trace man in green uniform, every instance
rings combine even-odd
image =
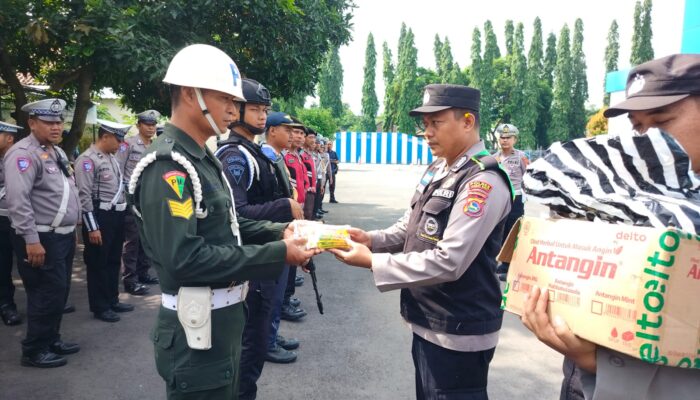
[[[162,291],[162,304],[152,336],[157,370],[165,381],[168,399],[236,399],[238,391],[238,367],[245,314],[243,303],[249,279],[276,279],[286,264],[297,265],[305,263],[315,252],[303,249],[304,239],[292,239],[293,229],[286,225],[235,217],[233,199],[219,162],[204,144],[209,137],[222,133],[238,113],[236,101],[243,101],[240,74],[233,60],[220,50],[209,45],[191,45],[180,51],[172,60],[164,81],[171,86],[172,122],[166,125],[163,135],[158,137],[135,168],[129,183],[130,203],[139,219],[139,229],[146,253],[158,274]]]

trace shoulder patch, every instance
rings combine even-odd
[[[126,142],[121,142],[123,143],[120,143],[118,151],[121,153],[125,152],[127,151],[129,146]]]
[[[463,210],[464,214],[468,216],[476,218],[480,217],[483,213],[486,200],[486,198],[475,195],[470,194],[467,198]]]
[[[492,185],[486,182],[482,181],[471,181],[473,182],[469,182],[468,186],[470,195],[472,193],[480,193],[483,197],[487,197],[490,192],[492,189]]]
[[[162,177],[179,198],[182,199],[183,194],[184,186],[187,176],[184,172],[176,170],[165,172],[165,174]]]
[[[170,212],[173,217],[177,217],[189,220],[193,213],[193,209],[192,198],[189,198],[188,200],[181,202],[175,200],[169,199],[167,201],[170,211]]]
[[[19,172],[25,172],[31,165],[31,159],[27,157],[18,157],[16,161],[17,169],[18,167]]]
[[[93,170],[94,166],[92,161],[90,160],[84,160],[82,163],[82,168],[85,172],[89,172]]]
[[[229,164],[227,168],[228,171],[234,180],[236,184],[240,184],[241,179],[246,168],[242,165],[237,163],[233,164]]]

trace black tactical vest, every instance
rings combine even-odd
[[[260,204],[281,198],[287,197],[278,181],[276,170],[274,163],[264,154],[259,146],[240,136],[232,131],[228,139],[217,144],[220,148],[227,145],[236,153],[241,153],[237,146],[243,146],[253,156],[259,167],[259,180],[255,173],[251,165],[248,165],[248,174],[253,173],[252,185],[247,191],[247,199],[249,204]],[[224,154],[229,151],[228,149]]]
[[[505,216],[491,232],[481,232],[488,237],[479,253],[463,275],[455,281],[429,286],[401,290],[401,315],[409,322],[437,332],[460,335],[481,335],[498,331],[501,327],[503,312],[500,308],[501,296],[500,285],[495,273],[496,265],[495,257],[500,249],[505,220]],[[464,156],[454,164],[444,178],[436,182],[431,181],[436,171],[438,162],[434,162],[427,170],[411,202],[412,211],[408,222],[404,252],[420,252],[435,248],[438,241],[442,239],[458,190],[464,182],[479,172],[486,170],[497,171],[512,191],[508,176],[498,165],[497,161],[485,151],[470,158]]]

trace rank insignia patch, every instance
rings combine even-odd
[[[182,199],[185,181],[187,176],[184,172],[175,170],[167,172],[163,175],[163,178],[170,187],[180,199]]]
[[[18,157],[16,163],[17,161],[17,167],[20,172],[24,172],[29,168],[31,164],[31,160],[29,158],[25,157]]]
[[[167,200],[170,210],[171,215],[174,217],[179,217],[184,219],[189,220],[193,213],[193,209],[192,198],[189,198],[187,201],[181,202],[174,200],[169,199]]]

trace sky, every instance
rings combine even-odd
[[[618,65],[621,69],[629,67],[635,0],[589,0],[585,1],[503,0],[474,1],[468,0],[355,0],[356,7],[353,14],[352,42],[340,48],[340,56],[344,71],[343,102],[349,104],[355,114],[361,114],[361,105],[366,43],[369,32],[373,33],[377,52],[376,83],[377,96],[381,106],[383,102],[384,88],[382,72],[382,42],[388,41],[396,65],[398,39],[402,21],[414,31],[418,56],[418,66],[435,69],[433,46],[435,34],[439,34],[442,39],[446,36],[450,39],[454,59],[462,68],[470,64],[471,35],[475,25],[481,29],[483,42],[483,25],[486,20],[491,20],[499,42],[501,53],[505,54],[504,23],[510,18],[514,23],[523,22],[525,29],[525,48],[526,56],[530,45],[535,17],[539,16],[542,22],[543,38],[546,46],[546,36],[553,31],[558,38],[562,25],[567,24],[572,31],[576,18],[581,18],[584,24],[584,52],[586,59],[589,89],[589,105],[602,106],[604,74],[604,55],[609,27],[613,19],[618,20],[620,39],[620,54]],[[655,0],[652,9],[652,43],[656,58],[679,52],[681,45],[681,33],[685,0]]]

